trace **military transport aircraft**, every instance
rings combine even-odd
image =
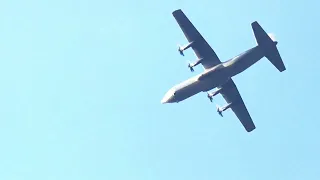
[[[222,117],[222,112],[230,108],[231,108],[242,124],[248,133],[255,129],[255,126],[248,111],[232,78],[234,76],[242,72],[261,59],[265,57],[282,73],[286,68],[283,62],[276,46],[278,42],[268,35],[256,21],[251,24],[257,45],[254,47],[225,62],[221,62],[214,51],[186,16],[180,8],[172,13],[175,19],[186,37],[188,44],[182,47],[179,47],[178,51],[184,56],[183,51],[191,47],[198,59],[193,63],[188,65],[191,71],[194,71],[194,67],[201,63],[205,71],[171,88],[165,95],[161,101],[161,103],[173,103],[182,101],[200,92],[207,92],[207,96],[212,103],[213,96],[214,96],[220,93],[223,96],[227,103],[224,107],[217,106],[217,111]],[[213,88],[218,88],[213,92],[209,93]]]

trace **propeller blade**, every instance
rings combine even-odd
[[[213,100],[212,95],[211,97],[209,92],[207,92],[207,96],[212,103]]]

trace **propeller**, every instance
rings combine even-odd
[[[213,101],[213,97],[209,95],[211,94],[208,92],[207,91],[207,96],[211,102]]]
[[[184,54],[180,44],[177,44],[179,53],[180,53],[180,55],[184,56]]]
[[[191,72],[194,72],[194,70],[190,63],[189,62],[188,66]]]
[[[186,61],[186,63],[191,72],[194,72],[194,69],[192,65],[191,61]]]
[[[216,104],[217,111],[221,117],[223,117],[222,112],[223,112],[219,105]]]

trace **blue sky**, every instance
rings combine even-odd
[[[89,179],[128,180],[187,180],[200,179],[255,180],[286,179],[294,180],[319,178],[320,152],[318,107],[319,98],[320,58],[318,47],[320,27],[317,23],[320,15],[318,1],[256,1],[252,0],[236,1],[199,1],[183,0],[145,1],[61,0],[49,1],[31,0],[27,1],[3,0],[0,4],[0,103],[0,179],[13,180],[85,180]],[[216,113],[215,106],[208,101],[204,92],[178,104],[160,104],[160,100],[170,87],[200,72],[199,66],[192,75],[185,62],[196,59],[191,51],[185,51],[186,57],[180,56],[177,50],[177,43],[184,44],[186,40],[171,14],[175,10],[181,8],[214,49],[222,61],[226,60],[255,45],[250,23],[257,20],[265,30],[276,34],[279,50],[288,70],[280,74],[267,60],[263,59],[246,71],[234,78],[240,92],[257,127],[252,133],[247,133],[231,111],[224,112],[224,119]],[[216,104],[224,105],[224,101],[220,95],[214,98]]]

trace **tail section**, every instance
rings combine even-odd
[[[262,28],[258,23],[257,21],[256,21],[251,24],[257,43],[262,48],[265,53],[265,57],[281,72],[285,71],[286,69],[278,50],[276,46],[278,42],[275,40],[273,35],[268,35]]]

